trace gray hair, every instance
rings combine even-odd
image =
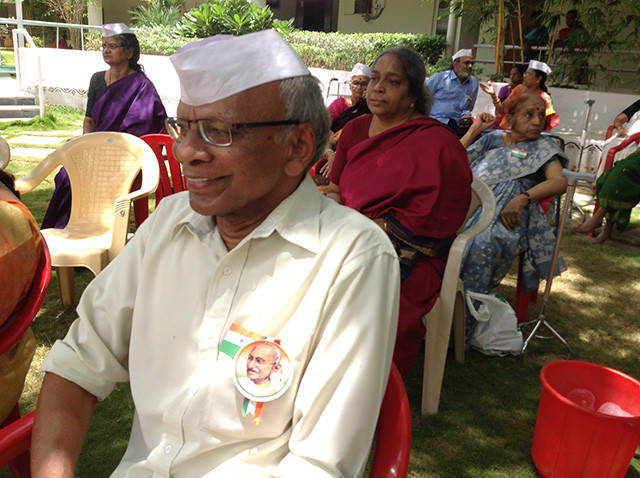
[[[323,153],[329,137],[330,122],[327,110],[323,101],[319,81],[311,75],[306,75],[285,79],[280,82],[280,96],[286,111],[286,117],[309,123],[313,126],[315,138],[315,153],[309,167],[319,160]],[[283,132],[280,139],[283,143],[294,128],[289,126]]]

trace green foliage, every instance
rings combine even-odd
[[[155,25],[157,26],[137,26],[134,30],[139,41],[140,45],[141,53],[145,54],[160,55],[168,56],[172,54],[181,47],[190,42],[198,40],[197,38],[175,37],[175,27]]]
[[[272,25],[272,29],[278,33],[283,37],[291,33],[295,30],[294,25],[294,19],[293,18],[286,20],[281,20],[277,19],[273,20]]]
[[[184,4],[183,0],[147,0],[148,6],[141,5],[130,11],[129,12],[133,24],[137,26],[153,27],[154,26],[167,26],[174,27],[180,20],[182,16],[184,8]]]
[[[350,70],[357,61],[371,66],[379,54],[389,48],[399,46],[407,46],[416,50],[427,64],[435,64],[442,54],[446,46],[446,40],[441,35],[431,36],[424,34],[396,34],[382,33],[350,34],[301,31],[295,31],[283,37],[287,41],[310,67],[346,70]]]
[[[268,6],[261,7],[255,3],[244,0],[209,0],[199,6],[192,9],[183,16],[176,28],[179,35],[194,38],[203,38],[213,35],[222,34],[240,35],[272,28],[273,13]]]
[[[599,76],[605,80],[605,88],[608,89],[621,81],[617,68],[622,67],[636,71],[636,81],[640,80],[640,57],[627,52],[640,50],[640,2],[620,2],[616,0],[570,0],[568,6],[565,0],[563,7],[561,0],[546,0],[543,21],[550,31],[563,24],[564,15],[559,12],[577,8],[580,27],[571,31],[560,48],[555,48],[556,60],[552,79],[559,83],[579,83],[591,86],[596,82]]]

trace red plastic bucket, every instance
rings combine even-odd
[[[532,460],[542,478],[624,478],[640,438],[640,382],[617,370],[586,362],[565,360],[549,363],[542,368],[540,378],[542,386],[532,448]],[[594,411],[577,404],[566,397],[578,390],[589,390],[595,398]],[[615,403],[633,417],[619,417],[596,412],[606,402]]]

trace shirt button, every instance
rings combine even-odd
[[[229,275],[233,272],[232,271],[231,267],[226,266],[223,270],[224,275],[228,276]]]
[[[165,448],[165,452],[166,454],[170,454],[171,453],[173,448],[172,445],[167,445]]]

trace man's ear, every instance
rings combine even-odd
[[[287,145],[290,149],[290,154],[284,169],[285,174],[291,177],[298,177],[306,171],[315,153],[315,135],[313,130],[313,126],[309,123],[301,123],[294,128],[287,141]]]

